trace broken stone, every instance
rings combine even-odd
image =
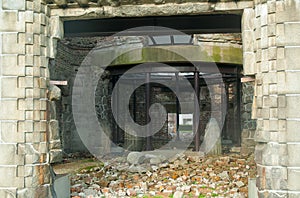
[[[49,100],[52,101],[57,101],[61,99],[61,92],[60,88],[55,85],[50,85],[49,88]]]
[[[129,172],[136,173],[146,173],[147,171],[147,169],[141,166],[133,165],[131,165],[128,169]]]
[[[139,164],[143,162],[144,160],[144,154],[140,152],[132,152],[128,154],[127,158],[127,162],[129,162],[131,164]]]
[[[205,129],[205,133],[203,142],[201,147],[200,150],[207,154],[214,155],[219,155],[222,153],[221,138],[221,131],[219,127],[219,125],[216,119],[211,117]]]
[[[218,175],[222,180],[229,179],[229,176],[227,171],[223,171],[223,172],[218,174]]]
[[[245,184],[241,181],[237,181],[236,184],[239,188],[243,187]]]
[[[182,191],[176,191],[173,196],[173,198],[182,198],[184,194]]]

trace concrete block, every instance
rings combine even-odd
[[[55,149],[61,149],[61,141],[59,140],[53,140],[55,141],[50,141],[49,148],[50,150]]]
[[[3,77],[5,78],[1,78],[1,94],[2,98],[25,98],[25,89],[21,88],[18,88],[18,78],[16,77]]]
[[[18,110],[33,110],[33,100],[31,99],[19,99],[18,102]]]
[[[25,88],[32,88],[34,84],[33,83],[33,77],[19,77],[18,80],[18,87]]]
[[[269,88],[268,84],[264,84],[263,86],[262,84],[262,92],[263,96],[269,96]]]
[[[291,198],[299,198],[300,197],[300,193],[298,192],[289,191],[288,193],[288,197]]]
[[[299,57],[300,51],[300,47],[292,47],[290,48],[285,48],[286,62],[287,69],[294,70],[299,70],[300,68],[300,55]]]
[[[248,52],[244,53],[243,57],[244,56],[243,62],[244,61],[243,65],[244,67],[244,71],[245,75],[251,75],[255,74],[255,54],[253,53],[246,53]]]
[[[277,84],[269,84],[269,91],[270,95],[275,94],[279,93],[277,91]]]
[[[278,107],[278,103],[277,96],[264,96],[263,99],[263,107]]]
[[[256,52],[256,62],[261,62],[262,58],[262,50],[259,48]]]
[[[267,72],[269,73],[264,73],[263,76],[264,83],[271,84],[277,84],[278,80],[277,82],[277,72]]]
[[[288,156],[288,166],[291,167],[299,167],[300,165],[300,160],[299,156],[300,148],[300,144],[296,144],[291,143],[287,144]]]
[[[267,20],[268,18],[268,9],[267,4],[262,4],[261,6],[260,13],[260,17],[261,21],[260,25],[262,26],[266,26],[268,22]]]
[[[17,155],[17,144],[0,144],[0,150],[6,152],[1,152],[0,157],[0,165],[24,165],[24,156],[20,155]]]
[[[0,103],[0,110],[1,108],[0,116],[0,120],[25,120],[25,112],[17,109],[18,101],[16,100],[1,100]]]
[[[280,167],[264,166],[258,165],[257,167],[257,171],[259,175],[259,176],[257,179],[257,186],[259,189],[260,190],[266,189],[267,190],[286,190],[287,188],[287,168],[285,167]]]
[[[290,142],[300,142],[300,131],[298,130],[300,127],[300,121],[288,120],[287,123],[286,127],[287,129],[287,141]]]
[[[286,114],[287,118],[300,118],[299,112],[299,108],[298,108],[300,105],[300,96],[287,96],[286,99],[286,105],[287,103],[286,110]]]
[[[274,36],[268,38],[269,42],[268,40],[268,45],[269,47],[276,46],[276,37]],[[269,30],[272,31],[272,30],[273,29]],[[270,33],[270,32],[269,31],[269,33]]]
[[[26,10],[34,11],[33,10],[33,2],[29,1],[26,1]]]
[[[268,61],[268,66],[269,70],[267,71],[274,72],[277,70],[277,64],[276,60],[272,60]]]
[[[260,18],[261,10],[262,5],[259,3],[258,2],[255,8],[255,16],[256,18]],[[258,24],[260,25],[260,23],[255,23]]]
[[[268,143],[266,144],[262,144],[258,147],[256,147],[257,149],[257,153],[256,151],[255,155],[261,155],[261,161],[257,163],[259,163],[264,165],[273,166],[286,165],[287,163],[287,148],[286,144],[272,143]],[[270,132],[269,135],[273,133],[274,132]]]
[[[38,13],[42,12],[41,11],[41,2],[39,1],[33,1],[33,10]]]
[[[64,34],[63,25],[63,23],[58,16],[56,17],[51,17],[50,20],[50,34],[52,38],[59,39],[63,38]]]
[[[267,1],[267,5],[268,11],[269,14],[277,12],[276,11],[276,1]]]
[[[276,42],[277,46],[285,46],[285,32],[284,28],[285,28],[284,24],[277,24],[276,27]]]
[[[20,198],[37,197],[52,197],[50,193],[50,186],[47,184],[43,185],[36,185],[39,187],[31,188],[27,188],[21,189],[17,191],[17,197]],[[32,184],[36,184],[35,183],[31,183],[31,185],[32,187]],[[35,182],[37,181],[35,180],[34,180]]]
[[[5,10],[25,10],[25,1],[21,0],[22,1],[6,0],[2,0],[2,9]]]
[[[17,188],[9,188],[5,189],[0,189],[0,197],[7,198],[15,198],[15,196],[17,193]]]
[[[286,74],[286,79],[289,79],[286,82],[286,93],[291,94],[299,94],[300,92],[300,71],[288,71],[284,74]]]
[[[9,121],[11,122],[2,122],[1,125],[1,141],[5,143],[22,143],[26,140],[25,139],[24,133],[18,131],[18,124],[15,120],[15,122]]]
[[[248,31],[244,31],[242,34],[243,38],[243,51],[246,52],[253,52],[254,48],[253,47],[255,39],[254,38],[254,33],[251,29],[251,32],[249,29]]]
[[[276,108],[270,108],[270,115],[269,113],[270,117],[271,118],[278,118],[278,109]]]
[[[258,192],[258,197],[263,198],[267,197],[268,198],[288,198],[288,191],[282,190],[274,190],[270,191],[266,190],[263,190]]]
[[[62,150],[60,149],[54,149],[50,151],[50,163],[54,163],[61,162],[62,160]]]
[[[18,130],[21,132],[33,132],[33,121],[22,121],[18,122]],[[28,134],[25,134],[25,139],[27,143],[26,135]]]
[[[283,1],[282,1],[276,1],[276,12],[280,12],[284,11],[284,6],[285,8],[284,3]]]
[[[268,48],[268,26],[265,26],[261,27],[261,48],[264,49]]]
[[[0,186],[3,188],[7,187],[24,188],[24,178],[22,177],[18,177],[16,176],[17,172],[17,167],[9,166],[0,166],[0,173],[1,177],[0,182]]]
[[[299,33],[300,25],[300,19],[298,23],[285,23],[284,26],[285,38],[284,36],[285,44],[285,45],[290,46],[300,46],[300,31]]]
[[[2,64],[2,76],[24,76],[25,74],[25,69],[22,65],[18,64],[18,56],[16,55],[3,55],[5,56],[1,56],[0,61],[1,66]]]
[[[17,166],[17,176],[20,177],[28,177],[32,176],[33,172],[33,165],[27,165],[23,166]]]
[[[281,94],[285,94],[286,92],[286,76],[285,72],[281,71],[283,72],[277,72],[277,85],[278,93]]]
[[[253,9],[251,8],[247,8],[246,10],[245,8],[242,16],[242,27],[243,31],[250,30],[248,31],[253,31],[254,27],[254,22],[255,14]]]
[[[55,140],[59,139],[59,124],[57,120],[51,120],[49,124],[50,129],[49,138],[51,140]]]
[[[277,50],[277,59],[285,59],[285,48],[281,47],[278,47]]]
[[[25,22],[32,23],[34,22],[34,20],[33,16],[34,12],[29,10],[26,10],[25,13]]]
[[[5,54],[25,54],[25,46],[21,44],[18,43],[18,33],[6,33],[2,35],[2,44],[3,42],[2,49],[2,53]]]
[[[272,37],[275,36],[276,36],[276,24],[272,23],[274,24],[269,24],[268,27],[268,37],[271,37],[272,35]]]
[[[16,11],[1,11],[0,14],[0,31],[3,32],[25,32],[25,24],[23,21],[19,21],[18,18],[18,12]]]
[[[296,168],[288,168],[288,186],[287,186],[289,190],[299,191],[300,189],[300,169]]]
[[[276,13],[276,21],[277,23],[290,22],[299,22],[300,20],[300,11],[299,13],[300,2],[297,0],[289,0],[287,1],[282,1],[283,5],[278,5],[278,11]],[[281,9],[279,12],[280,7],[279,6],[281,6],[285,9],[283,11],[281,7]]]
[[[277,48],[276,47],[272,47],[268,49],[268,60],[276,60],[277,56]]]

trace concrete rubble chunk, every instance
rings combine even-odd
[[[49,90],[49,100],[51,101],[55,101],[56,99],[56,101],[61,99],[61,92],[60,88],[55,85],[50,85]]]

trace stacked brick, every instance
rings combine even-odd
[[[271,0],[256,0],[254,9],[246,9],[244,12],[243,27],[244,51],[244,66],[247,75],[256,75],[253,118],[257,118],[257,127],[255,136],[257,143],[255,156],[258,168],[258,174],[257,185],[260,197],[298,197],[300,188],[300,171],[299,173],[300,160],[298,156],[300,149],[299,143],[300,137],[298,129],[300,125],[299,118],[299,99],[300,89],[299,85],[300,73],[300,60],[299,56],[300,50],[300,39],[299,35],[300,23],[299,1],[295,0],[283,0],[279,1]]]

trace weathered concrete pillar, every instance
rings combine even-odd
[[[257,143],[255,156],[258,167],[258,174],[257,185],[260,197],[300,197],[300,159],[299,155],[300,151],[300,135],[299,131],[300,125],[300,35],[300,2],[297,0],[255,0],[255,8],[245,10],[243,18],[244,61],[246,74],[255,74],[256,79],[253,114],[253,118],[257,119],[256,139]]]
[[[31,1],[27,0],[2,0],[0,3],[0,152],[0,197],[50,197],[50,190],[49,161],[47,133],[48,132],[47,117],[47,95],[48,73],[47,69],[48,21],[48,11],[44,1],[38,0]]]

